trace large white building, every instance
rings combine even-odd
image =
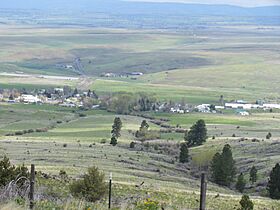
[[[37,97],[39,96],[36,96],[24,94],[25,95],[21,95],[20,100],[21,101],[25,103],[37,103],[42,101]]]

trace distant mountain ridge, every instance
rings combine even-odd
[[[276,16],[280,16],[280,6],[272,6],[249,8],[235,6],[225,5],[190,4],[180,3],[164,3],[142,2],[128,2],[117,0],[23,0],[11,0],[7,1],[0,2],[0,9],[32,9],[52,11],[59,11],[64,12],[65,10],[78,11],[84,10],[89,11],[107,13],[115,15],[127,15],[131,14],[136,15],[165,15],[170,14],[195,16],[196,15],[208,15],[241,16],[269,17]]]

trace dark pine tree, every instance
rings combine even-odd
[[[250,180],[251,184],[254,184],[257,180],[257,172],[258,172],[255,166],[253,166],[250,171]]]
[[[267,187],[269,194],[270,198],[275,199],[280,199],[280,166],[278,162],[273,169],[272,169]]]
[[[243,193],[244,190],[246,185],[246,181],[245,181],[243,173],[239,173],[241,174],[239,175],[236,183],[236,188],[239,192]]]
[[[212,178],[214,182],[220,185],[227,186],[231,186],[229,185],[233,182],[235,174],[235,162],[233,159],[233,158],[230,145],[228,145],[228,144],[224,146],[222,154],[218,153],[216,153],[212,160],[211,166],[211,170]]]
[[[179,161],[182,163],[184,163],[188,162],[189,155],[188,151],[188,147],[186,143],[182,143],[180,149]]]
[[[121,132],[120,134],[122,126],[122,122],[120,118],[118,117],[117,116],[114,120],[114,122],[112,126],[112,130],[111,132],[113,138],[114,136],[117,140],[121,135]]]
[[[248,195],[243,195],[242,198],[239,203],[240,203],[241,207],[241,209],[239,210],[252,210],[254,209],[254,205],[252,201],[250,199]]]
[[[118,142],[117,143],[117,138],[116,137],[112,137],[111,140],[110,144],[114,146],[116,146]]]
[[[201,145],[206,141],[207,137],[207,131],[206,126],[204,120],[198,120],[190,129],[185,135],[185,140],[190,148],[191,145],[192,146],[197,146]]]

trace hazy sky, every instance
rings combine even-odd
[[[134,1],[153,2],[175,2],[186,3],[205,4],[223,4],[240,6],[247,7],[269,6],[272,5],[280,5],[280,0],[125,0],[128,1]]]

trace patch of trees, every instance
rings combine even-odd
[[[205,141],[206,143],[207,135],[207,129],[204,120],[198,120],[190,129],[189,131],[185,131],[184,140],[186,141],[180,145],[180,149],[179,160],[181,163],[185,163],[188,162],[189,155],[188,148],[193,146],[197,146],[202,145]]]
[[[131,112],[144,111],[151,111],[156,109],[156,105],[157,103],[155,98],[148,95],[142,94],[137,95],[129,93],[117,93],[112,96],[106,98],[105,97],[101,103],[103,108],[104,107],[109,111],[115,112],[118,114],[130,114]]]
[[[160,137],[160,133],[157,131],[153,131],[149,130],[149,126],[150,127],[147,121],[145,120],[143,120],[140,126],[138,131],[136,131],[135,136],[137,138],[142,140],[146,140],[159,139]]]
[[[32,133],[36,132],[40,133],[44,132],[48,132],[49,128],[38,128],[36,129],[31,129],[19,131],[17,131],[14,133],[9,133],[4,136],[19,136]]]

